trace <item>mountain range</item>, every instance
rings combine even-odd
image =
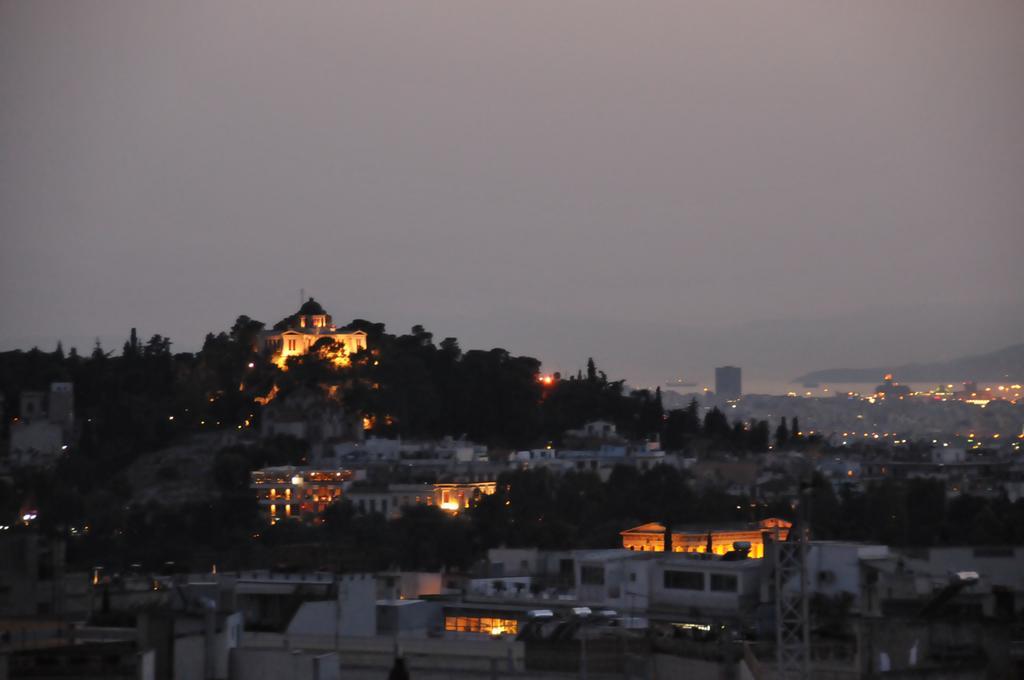
[[[957,358],[948,361],[927,363],[912,363],[894,366],[865,368],[837,368],[814,371],[798,376],[793,382],[802,384],[879,381],[884,374],[891,373],[901,382],[963,381],[968,380],[987,382],[1009,381],[1018,382],[1024,381],[1024,344],[1016,344],[993,352]]]

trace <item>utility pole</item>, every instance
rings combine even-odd
[[[807,571],[807,554],[809,535],[810,485],[801,483],[797,520],[791,528],[786,541],[780,541],[780,532],[776,528],[774,545],[775,603],[777,658],[777,679],[782,680],[810,680],[810,643],[809,590]],[[799,589],[795,594],[785,588],[794,578],[798,579]]]
[[[589,607],[577,607],[572,610],[573,616],[577,619],[578,627],[577,629],[580,641],[580,649],[579,676],[580,680],[587,680],[588,676],[587,669],[586,626],[590,619],[592,612]]]

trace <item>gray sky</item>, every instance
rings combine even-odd
[[[0,348],[104,343],[117,348],[131,327],[172,336],[176,349],[197,349],[206,330],[226,329],[240,312],[272,323],[297,307],[300,287],[315,295],[340,320],[362,317],[385,322],[395,332],[421,322],[438,336],[457,335],[466,347],[498,345],[542,358],[550,369],[573,371],[591,354],[611,374],[647,384],[680,374],[706,381],[714,364],[741,363],[749,376],[787,376],[815,368],[943,358],[1024,340],[1024,3],[1016,1],[660,2],[417,0],[410,2],[0,2]]]

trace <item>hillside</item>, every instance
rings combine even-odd
[[[971,380],[986,382],[1011,381],[1016,382],[1024,381],[1024,344],[1019,344],[985,354],[957,358],[946,362],[918,363],[890,366],[855,369],[845,368],[828,369],[810,372],[795,378],[793,382],[803,384],[818,383],[867,382],[878,381],[884,373],[892,373],[902,382],[928,382],[950,380],[960,381]]]

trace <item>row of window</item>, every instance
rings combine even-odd
[[[496,635],[502,633],[515,635],[518,631],[518,624],[517,620],[492,617],[445,616],[445,631],[492,634]]]
[[[315,500],[337,498],[341,496],[341,488],[316,487],[312,487],[304,489],[297,490],[294,496],[297,498],[303,498]],[[260,497],[265,499],[274,500],[282,499],[290,501],[293,497],[292,488],[284,488],[282,492],[275,488],[272,488]]]
[[[703,591],[707,589],[713,592],[738,592],[738,576],[730,574],[709,574],[709,588],[705,588],[705,572],[696,571],[666,570],[663,574],[663,584],[666,589],[674,589]],[[580,573],[580,580],[582,585],[605,585],[605,575],[604,568],[599,566],[581,566]],[[630,574],[631,581],[635,580],[635,574]]]
[[[713,592],[738,592],[738,576],[730,574],[709,574],[709,587],[705,588],[705,573],[697,571],[688,571],[666,570],[663,575],[663,584],[666,589],[675,589],[700,591],[709,590]]]
[[[414,504],[419,505],[424,504],[429,505],[433,505],[433,499],[432,495],[412,497],[410,496],[394,497],[392,501],[392,506],[396,508],[407,507]],[[367,512],[374,513],[378,511],[378,499],[371,498],[366,500],[361,498],[355,501],[357,509],[361,512]],[[388,513],[389,502],[387,498],[380,498],[379,511],[383,513]]]

